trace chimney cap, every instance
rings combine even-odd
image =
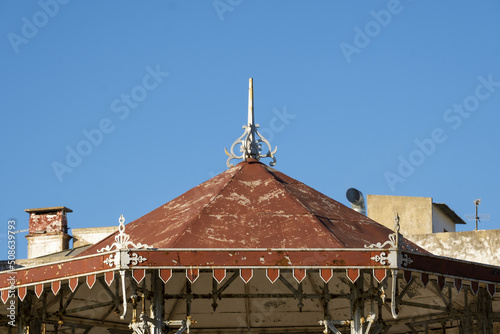
[[[68,212],[72,212],[74,211],[64,206],[60,206],[58,207],[51,207],[41,208],[25,209],[24,211],[28,213],[39,213],[50,212],[59,211]]]

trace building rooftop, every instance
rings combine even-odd
[[[453,223],[458,224],[466,224],[466,222],[461,218],[447,205],[443,203],[433,203],[434,206],[439,208]]]
[[[72,212],[74,211],[64,206],[59,206],[57,207],[52,207],[38,208],[26,209],[23,211],[30,213],[41,213],[46,212],[57,211]]]

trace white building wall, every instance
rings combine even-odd
[[[452,232],[456,232],[456,224],[437,207],[433,204],[432,211],[432,226],[433,224],[432,231],[433,233]]]

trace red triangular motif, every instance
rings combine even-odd
[[[86,277],[86,282],[89,289],[92,289],[96,281],[96,276],[95,274],[91,274]]]
[[[423,283],[424,287],[426,287],[429,281],[429,275],[426,273],[421,273],[421,282]]]
[[[496,291],[496,287],[495,284],[488,284],[488,291],[491,297],[494,297]]]
[[[387,274],[387,273],[386,269],[373,269],[373,274],[376,280],[380,283],[386,278]]]
[[[186,270],[186,275],[188,279],[191,283],[193,283],[198,279],[199,275],[199,271],[200,270],[191,268]]]
[[[253,270],[251,269],[240,269],[240,276],[245,283],[248,283],[253,276]]]
[[[269,280],[273,283],[279,278],[280,274],[280,270],[278,269],[267,269],[266,271],[266,275]]]
[[[296,280],[299,284],[300,283],[305,279],[306,275],[306,269],[293,269],[293,276]]]
[[[224,269],[213,269],[213,276],[214,278],[219,284],[225,279],[226,275],[226,270]]]
[[[113,271],[109,271],[111,272],[105,272],[105,280],[108,286],[111,286],[112,282],[113,282],[115,274]]]
[[[347,276],[352,283],[355,283],[356,281],[360,276],[360,270],[358,269],[347,269]]]
[[[69,280],[69,284],[68,284],[71,291],[74,292],[75,292],[76,289],[78,285],[78,278],[70,278]]]
[[[479,283],[476,281],[471,281],[471,291],[475,294],[473,295],[477,295],[477,294],[479,290]]]
[[[404,277],[407,284],[411,282],[409,281],[411,281],[413,277],[412,276],[412,272],[410,271],[404,271]]]
[[[35,293],[38,298],[40,298],[40,297],[43,292],[43,283],[39,284],[38,283],[35,287]]]
[[[320,276],[322,280],[326,283],[330,282],[329,281],[333,276],[333,269],[320,269]]]
[[[9,298],[9,290],[5,290],[1,291],[1,299],[4,304],[8,302],[7,301]]]
[[[167,283],[168,281],[172,276],[172,270],[170,269],[160,269],[159,272],[159,276],[164,283]]]
[[[443,289],[446,283],[446,278],[443,276],[438,276],[437,280],[438,284],[438,285],[441,291]]]
[[[54,294],[54,296],[55,294],[56,296],[59,291],[61,286],[61,281],[55,281],[51,283],[51,289]]]
[[[135,269],[133,270],[132,271],[132,275],[136,282],[139,283],[145,278],[145,269]]]
[[[20,287],[18,290],[18,296],[21,301],[25,301],[24,300],[27,294],[27,288],[25,287]]]

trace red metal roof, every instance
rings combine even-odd
[[[138,219],[126,225],[126,231],[134,242],[146,244],[156,248],[210,248],[215,249],[238,248],[290,248],[311,249],[334,248],[361,248],[386,240],[393,231],[383,226],[304,184],[253,159],[250,159],[193,188],[180,196]],[[113,234],[87,250],[80,255],[90,255],[114,242]],[[425,252],[407,241],[415,249]]]
[[[0,273],[0,290],[5,301],[11,277],[16,276],[15,286],[21,292],[32,286],[38,287],[44,284],[54,284],[63,279],[74,285],[78,277],[94,277],[101,274],[112,279],[114,271],[125,269],[140,272],[152,268],[162,271],[185,270],[188,278],[191,272],[196,271],[195,280],[200,270],[213,270],[214,274],[237,268],[246,275],[256,269],[266,269],[269,273],[280,269],[307,270],[318,270],[326,282],[332,269],[344,269],[352,282],[359,277],[360,269],[373,269],[373,275],[380,281],[386,276],[389,269],[398,269],[420,273],[426,277],[430,274],[457,280],[467,280],[484,283],[494,290],[496,284],[500,284],[500,271],[497,267],[445,258],[432,255],[385,227],[309,187],[255,160],[248,160],[201,184],[144,216],[126,225],[126,234],[112,234],[72,259]],[[110,245],[105,253],[96,252]],[[145,249],[139,244],[145,244],[153,247]],[[112,243],[119,248],[112,251]],[[133,247],[128,244],[129,236]]]

